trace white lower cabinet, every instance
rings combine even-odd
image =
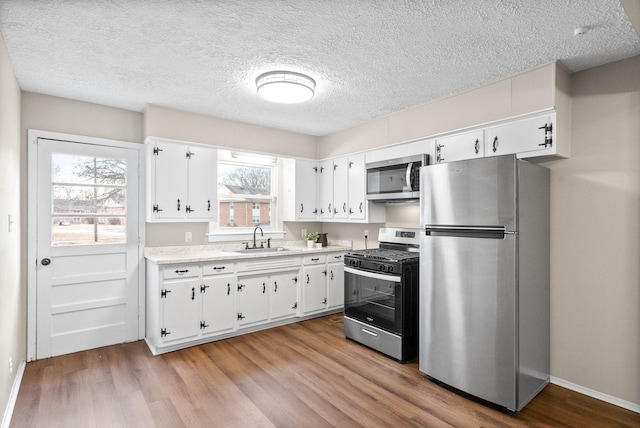
[[[202,315],[200,323],[200,328],[203,335],[215,335],[227,333],[233,331],[235,325],[234,320],[235,282],[235,276],[233,272],[235,266],[231,263],[226,264],[204,264],[202,284],[200,288],[202,303]]]
[[[325,255],[315,255],[303,257],[303,278],[302,289],[303,313],[307,314],[325,310],[327,302],[327,291],[326,280],[327,272]]]
[[[239,275],[237,288],[238,294],[238,304],[237,319],[239,328],[251,326],[258,324],[267,322],[269,319],[269,292],[267,286],[268,276],[261,274],[255,275]]]
[[[303,258],[302,292],[303,314],[311,314],[331,309],[341,308],[344,304],[344,274],[343,253],[331,253],[326,255],[316,256],[308,256]]]
[[[308,256],[252,258],[221,262],[188,263],[177,265],[159,265],[147,260],[146,340],[153,354],[158,354],[243,333],[295,321],[296,317],[312,317],[339,310],[343,305],[343,253],[316,253]]]
[[[269,278],[270,293],[271,321],[278,320],[294,317],[298,312],[298,286],[300,269],[271,274]]]
[[[329,309],[344,307],[344,255],[340,253],[338,254],[333,254],[327,255],[327,292],[328,296],[327,307]]]

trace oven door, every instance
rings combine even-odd
[[[402,277],[398,275],[384,274],[346,267],[344,271],[345,279],[345,315],[362,322],[399,335],[402,335]]]

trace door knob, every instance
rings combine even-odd
[[[41,264],[44,266],[46,266],[50,264],[51,262],[52,261],[48,258],[45,258],[41,260]]]

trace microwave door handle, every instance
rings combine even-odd
[[[409,163],[407,166],[406,173],[406,191],[413,191],[413,186],[411,182],[411,178],[412,174],[411,173],[413,169],[413,163]]]

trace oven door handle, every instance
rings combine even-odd
[[[369,277],[367,278],[377,279],[385,281],[398,282],[402,282],[401,276],[391,275],[387,274],[383,274],[365,271],[348,267],[344,267],[344,271],[348,273],[360,276]]]

